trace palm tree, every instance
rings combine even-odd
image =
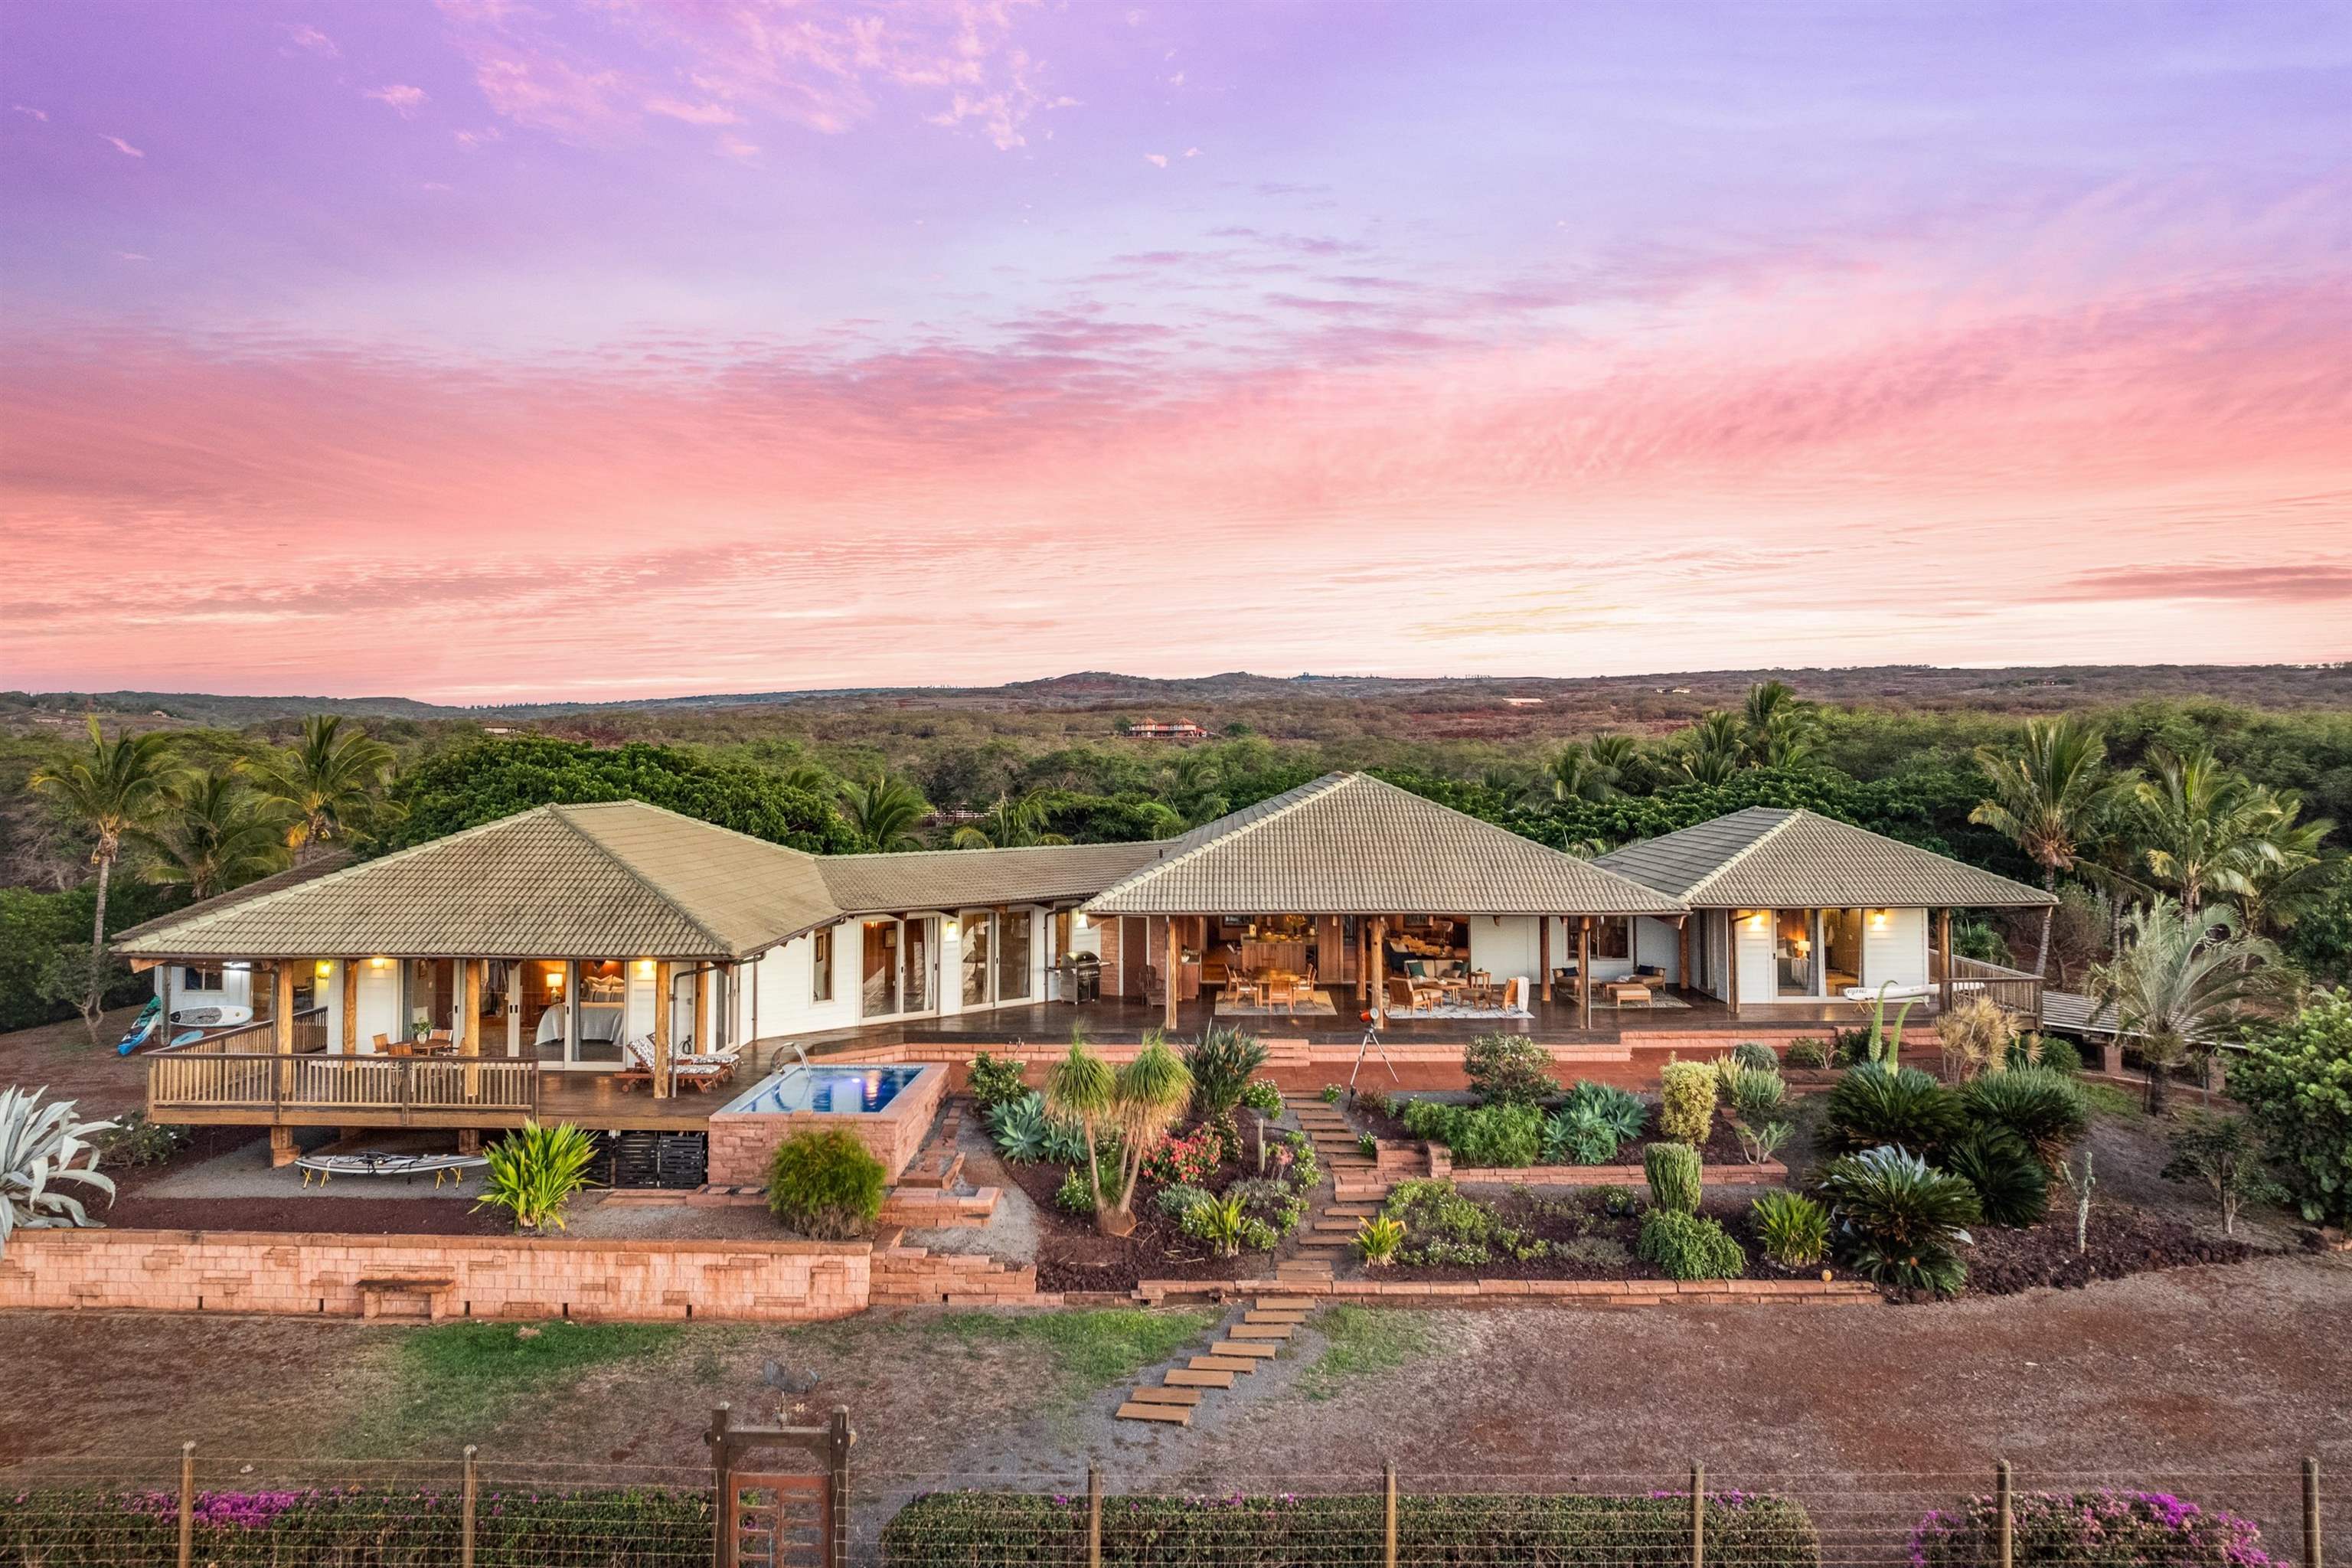
[[[2209,750],[2200,749],[2183,756],[2152,748],[2149,758],[2156,777],[2137,783],[2134,791],[2144,863],[2156,883],[2172,891],[2185,908],[2195,910],[2209,892],[2243,893],[2255,874],[2281,858],[2271,834],[2277,822],[2278,802],[2242,774],[2220,763]]]
[[[958,827],[950,842],[957,848],[1010,847],[1069,843],[1067,837],[1044,830],[1048,817],[1048,803],[1041,794],[1032,791],[1016,799],[1003,795],[980,822]]]
[[[1746,742],[1738,718],[1727,711],[1709,710],[1686,734],[1687,747],[1680,760],[1680,768],[1692,782],[1716,786],[1726,783],[1739,770]]]
[[[152,858],[144,874],[151,882],[186,886],[192,899],[201,900],[276,871],[287,863],[288,809],[282,802],[257,797],[234,767],[194,776],[174,793],[168,810],[152,827],[138,832],[138,841]]]
[[[2165,895],[2132,910],[2125,921],[2126,941],[2115,959],[2090,971],[2093,1015],[2112,1006],[2117,1037],[2137,1036],[2147,1076],[2147,1104],[2151,1112],[2163,1110],[2168,1070],[2195,1052],[2210,1049],[2214,1036],[2235,1019],[2244,1004],[2273,992],[2278,983],[2268,967],[2277,955],[2273,943],[2244,933],[2238,914],[2225,905],[2195,910]]]
[[[907,782],[882,773],[863,784],[845,786],[840,794],[845,813],[864,850],[887,853],[921,848],[923,843],[916,829],[930,809],[918,790]]]
[[[331,841],[345,839],[388,815],[392,809],[382,795],[396,761],[390,747],[357,730],[343,735],[341,717],[320,714],[306,719],[299,739],[291,748],[265,759],[254,771],[262,794],[292,808],[294,816],[285,836],[299,862],[309,860]]]
[[[2011,754],[1989,746],[1977,748],[1975,759],[1991,794],[1970,812],[1969,821],[2001,832],[2042,869],[2043,888],[2054,897],[2060,870],[2072,870],[2087,844],[2095,840],[2116,786],[2102,776],[2105,745],[2095,730],[2073,717],[2027,721],[2021,752]],[[2046,973],[2054,905],[2044,907],[2033,972],[2038,979]]]
[[[36,771],[28,781],[32,788],[53,797],[77,824],[95,837],[90,861],[98,868],[87,995],[80,1008],[94,1041],[105,988],[105,923],[112,872],[127,838],[151,826],[169,808],[180,774],[173,739],[160,731],[123,735],[109,742],[94,715],[89,719],[89,752]]]
[[[1748,761],[1760,765],[1795,766],[1811,752],[1818,721],[1814,705],[1803,700],[1786,684],[1776,679],[1751,685],[1744,701],[1741,749]]]
[[[1573,744],[1563,748],[1551,761],[1546,771],[1545,785],[1554,802],[1603,801],[1619,794],[1620,771],[1601,760],[1591,744]]]
[[[2272,822],[2263,833],[2275,855],[2252,869],[2238,892],[2237,904],[2251,933],[2266,936],[2292,930],[2305,913],[2331,895],[2345,871],[2344,860],[2323,856],[2323,844],[2336,825],[2326,818],[2298,823],[2302,802],[2295,792],[2263,790],[2273,806]]]
[[[1622,792],[1631,787],[1643,765],[1640,745],[1633,736],[1612,732],[1595,735],[1586,744],[1586,749],[1596,767],[1607,770],[1614,785]]]

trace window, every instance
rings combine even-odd
[[[960,992],[961,1005],[968,1007],[985,1005],[990,1000],[990,928],[992,917],[986,911],[967,912],[961,921]]]
[[[997,998],[1001,1001],[1025,999],[1031,994],[1031,955],[1033,948],[1033,917],[1028,910],[1012,910],[1000,917],[997,963]]]
[[[834,983],[833,931],[826,929],[814,932],[812,940],[812,1002],[824,1003],[833,1000]]]
[[[182,990],[218,992],[226,989],[223,968],[217,967],[182,966],[181,984]]]
[[[864,929],[861,1004],[861,1016],[871,1018],[898,1012],[899,923],[894,920],[866,922]]]
[[[1808,910],[1785,910],[1775,911],[1773,925],[1777,994],[1781,996],[1810,996],[1818,994],[1816,958],[1815,911]]]
[[[1591,952],[1594,959],[1623,960],[1632,958],[1631,944],[1632,920],[1628,918],[1599,918],[1594,921],[1591,930]]]

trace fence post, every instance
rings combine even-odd
[[[1087,1568],[1102,1568],[1103,1559],[1102,1536],[1103,1507],[1103,1489],[1099,1467],[1090,1464],[1087,1472],[1087,1490],[1088,1521],[1087,1527]]]
[[[714,1503],[711,1568],[730,1568],[730,1535],[731,1516],[731,1405],[722,1402],[713,1407],[711,1425],[706,1438],[711,1447]]]
[[[192,1568],[194,1481],[194,1440],[187,1440],[182,1444],[178,1512],[177,1568]]]
[[[849,1500],[848,1474],[849,1451],[854,1438],[849,1425],[849,1413],[846,1405],[834,1406],[828,1424],[827,1460],[828,1468],[828,1512],[831,1525],[825,1548],[825,1568],[843,1568],[845,1563]]]
[[[1384,1461],[1383,1480],[1383,1568],[1398,1568],[1398,1523],[1399,1503],[1397,1468],[1392,1458]]]
[[[474,1568],[476,1557],[476,1538],[478,1488],[477,1455],[478,1447],[468,1443],[463,1450],[461,1532],[460,1542],[460,1568]]]
[[[2302,1468],[2304,1568],[2322,1568],[2323,1559],[2319,1502],[2319,1467],[2316,1456],[2306,1456]]]
[[[1995,1482],[1998,1537],[1998,1568],[2013,1568],[2013,1489],[2011,1465],[2003,1458],[1997,1462]]]
[[[1694,1460],[1690,1469],[1690,1542],[1693,1554],[1692,1568],[1704,1568],[1705,1533],[1705,1468],[1703,1462]]]

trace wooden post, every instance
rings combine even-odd
[[[1579,935],[1578,982],[1580,999],[1580,1027],[1587,1032],[1593,1028],[1593,1008],[1595,986],[1591,965],[1591,916],[1581,916],[1579,921]]]
[[[2013,1496],[2011,1466],[2004,1458],[1997,1462],[1995,1480],[1997,1531],[1997,1568],[2013,1568]]]
[[[2303,1568],[2323,1568],[2323,1558],[2319,1501],[2319,1467],[2316,1456],[2306,1456],[2302,1466],[2303,1533],[2304,1544]]]
[[[1738,990],[1739,959],[1739,910],[1727,910],[1727,955],[1726,994],[1730,1016],[1736,1019],[1740,1016]]]
[[[672,967],[667,962],[657,962],[655,966],[655,980],[653,1093],[656,1098],[667,1098],[670,1095],[672,1014],[674,1009]]]
[[[295,971],[292,962],[282,960],[274,964],[272,981],[272,1038],[274,1050],[282,1057],[290,1058],[294,1051],[294,1018],[293,997]],[[290,1059],[278,1065],[279,1096],[290,1095],[293,1088],[293,1068]]]
[[[731,1524],[731,1406],[723,1401],[713,1407],[711,1425],[705,1437],[711,1449],[713,1479],[713,1509],[712,1568],[730,1568],[730,1534]]]
[[[1178,1026],[1178,984],[1181,947],[1176,918],[1169,915],[1166,919],[1166,937],[1164,946],[1165,965],[1163,972],[1164,1004],[1164,1027],[1172,1032]]]
[[[1104,1499],[1101,1474],[1098,1466],[1089,1465],[1087,1477],[1087,1568],[1102,1568],[1103,1561],[1102,1525]]]
[[[828,1423],[827,1458],[829,1531],[824,1550],[824,1568],[845,1568],[847,1559],[849,1497],[849,1452],[855,1438],[849,1426],[849,1411],[845,1405],[835,1405]]]
[[[474,1568],[475,1559],[478,1483],[476,1445],[467,1444],[463,1450],[462,1505],[460,1546],[460,1568]]]
[[[1695,1460],[1690,1468],[1690,1516],[1692,1568],[1704,1568],[1705,1537],[1705,1466]]]
[[[480,1009],[486,977],[486,961],[478,959],[462,960],[463,974],[459,1002],[462,1016],[459,1033],[459,1054],[466,1058],[478,1058],[480,1052]],[[463,1075],[463,1093],[468,1100],[478,1099],[480,1091],[480,1074],[478,1067],[468,1065]]]
[[[1676,920],[1677,942],[1677,971],[1675,982],[1678,988],[1690,989],[1694,984],[1691,963],[1691,917],[1684,916]]]
[[[1386,979],[1385,947],[1387,924],[1386,916],[1374,918],[1370,927],[1370,950],[1367,965],[1370,977],[1373,1020],[1375,1027],[1384,1027],[1389,1020],[1386,1011]]]
[[[506,1053],[510,1059],[521,1055],[520,1019],[524,990],[536,976],[527,963],[520,960],[509,960],[508,964],[508,983],[505,989]]]
[[[1953,991],[1952,975],[1950,910],[1947,908],[1937,910],[1937,948],[1939,980],[1938,1011],[1948,1013],[1951,1010]]]
[[[1384,1461],[1383,1475],[1383,1568],[1398,1568],[1398,1509],[1399,1500],[1397,1468],[1392,1458]]]
[[[1538,915],[1538,956],[1540,979],[1539,993],[1541,1001],[1548,1004],[1553,1000],[1551,951],[1552,917],[1549,915]]]
[[[694,1021],[688,1050],[692,1054],[709,1054],[712,1047],[709,1039],[711,1028],[710,996],[711,966],[707,963],[698,963],[693,970]]]
[[[361,960],[347,957],[341,960],[340,982],[341,1019],[341,1053],[348,1057],[358,1053],[358,977]]]
[[[193,1568],[193,1533],[194,1494],[194,1442],[189,1439],[182,1444],[178,1515],[177,1554],[178,1568]]]

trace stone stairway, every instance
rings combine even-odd
[[[1309,1255],[1344,1256],[1353,1244],[1360,1219],[1375,1215],[1391,1184],[1378,1173],[1377,1160],[1361,1152],[1358,1132],[1339,1108],[1316,1097],[1286,1096],[1286,1109],[1301,1122],[1321,1163],[1333,1174],[1333,1198],[1319,1201],[1303,1225],[1297,1246]]]
[[[1230,1319],[1203,1353],[1191,1356],[1184,1365],[1165,1369],[1158,1385],[1139,1384],[1132,1388],[1114,1414],[1117,1419],[1186,1426],[1210,1390],[1232,1390],[1237,1377],[1253,1374],[1262,1362],[1272,1359],[1304,1321],[1312,1302],[1305,1297],[1270,1293],[1257,1297],[1236,1323]]]

